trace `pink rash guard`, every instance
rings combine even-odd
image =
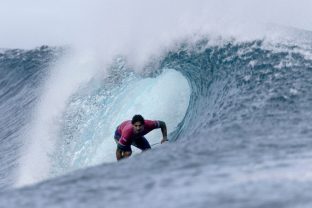
[[[131,144],[134,138],[142,137],[151,131],[155,129],[160,128],[160,124],[159,121],[155,120],[144,120],[144,129],[141,133],[134,135],[134,132],[131,120],[127,120],[129,121],[125,121],[118,126],[116,133],[117,133],[121,136],[118,143],[121,145],[126,146],[132,145]]]

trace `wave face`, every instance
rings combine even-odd
[[[57,135],[53,151],[41,153],[49,155],[50,164],[48,177],[69,174],[26,188],[9,191],[0,200],[4,205],[15,206],[20,203],[40,207],[42,203],[54,206],[68,205],[82,207],[87,204],[99,208],[103,203],[109,206],[157,207],[165,205],[169,207],[196,206],[228,207],[230,203],[235,207],[248,207],[275,206],[292,207],[303,204],[307,206],[311,204],[311,195],[307,192],[301,196],[301,190],[312,181],[311,175],[306,173],[312,169],[306,166],[311,162],[312,110],[311,106],[312,96],[312,49],[308,43],[300,44],[293,42],[274,43],[263,40],[246,41],[222,40],[217,44],[207,37],[195,43],[184,42],[178,48],[167,53],[155,64],[150,64],[143,73],[135,73],[122,58],[117,58],[109,70],[109,75],[102,79],[94,79],[82,85],[67,98],[65,107],[58,122]],[[5,112],[10,117],[1,120],[1,148],[5,149],[1,162],[2,183],[2,187],[9,186],[4,181],[14,173],[19,151],[24,141],[17,140],[20,130],[31,117],[30,109],[35,108],[33,103],[39,95],[38,86],[47,63],[51,62],[51,50],[35,51],[39,57],[40,64],[32,67],[30,73],[9,74],[3,66],[0,73],[8,74],[2,78],[1,84],[7,92],[1,91],[1,115]],[[116,164],[113,158],[115,147],[111,139],[114,129],[118,123],[136,113],[138,108],[146,118],[155,118],[166,121],[170,129],[170,143]],[[76,172],[71,171],[105,162],[103,165]],[[161,135],[157,134],[149,136],[151,143],[156,143]],[[15,110],[22,105],[14,104],[18,98],[23,105],[21,111]],[[54,197],[37,200],[42,194]],[[2,56],[3,63],[10,63],[8,58]],[[14,86],[20,86],[17,91],[8,90]],[[13,56],[20,62],[24,57]],[[305,34],[311,41],[312,35]],[[124,196],[127,200],[116,199]],[[285,196],[289,201],[285,205]],[[136,192],[130,191],[129,186]]]
[[[204,137],[207,143],[211,142],[209,138],[222,135],[229,139],[220,141],[225,146],[227,142],[233,149],[233,144],[243,145],[252,144],[256,148],[263,148],[267,151],[274,151],[279,146],[285,153],[292,150],[292,148],[300,146],[307,150],[311,147],[304,144],[311,135],[311,128],[309,127],[311,110],[310,103],[312,94],[308,90],[311,86],[311,49],[305,49],[302,54],[298,45],[268,45],[263,40],[240,43],[226,43],[222,46],[203,48],[210,41],[203,41],[191,52],[186,48],[177,52],[169,53],[162,63],[162,67],[171,67],[181,72],[188,80],[192,88],[192,92],[189,107],[176,139],[191,139],[196,141],[195,137]]]

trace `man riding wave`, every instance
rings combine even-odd
[[[143,151],[147,150],[151,148],[150,144],[144,136],[151,131],[160,127],[162,132],[163,137],[161,143],[168,141],[167,136],[167,130],[166,123],[162,121],[154,120],[146,120],[140,115],[134,115],[131,121],[129,120],[122,122],[117,128],[115,132],[114,139],[117,144],[116,157],[118,161],[123,158],[131,156],[132,152],[131,145],[135,146]]]

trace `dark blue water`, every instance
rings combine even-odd
[[[19,152],[22,145],[28,141],[22,141],[22,129],[29,121],[31,116],[31,112],[38,97],[38,91],[44,79],[48,72],[48,67],[53,64],[58,50],[44,46],[33,50],[20,50],[16,49],[12,50],[3,50],[0,54],[0,110],[1,114],[0,123],[0,143],[1,141],[0,150],[0,162],[1,166],[0,171],[0,179],[1,189],[11,186],[14,182],[14,176],[17,164],[17,159],[20,157]]]
[[[1,203],[11,207],[21,206],[26,207],[86,207],[121,206],[140,207],[262,207],[311,207],[311,195],[308,190],[312,184],[311,165],[312,107],[312,55],[310,45],[296,42],[271,42],[264,40],[240,42],[228,39],[221,44],[214,44],[207,38],[195,44],[182,43],[178,50],[173,50],[164,55],[157,63],[150,64],[143,73],[137,73],[123,61],[115,61],[109,69],[109,76],[100,80],[94,79],[78,88],[67,100],[67,106],[61,115],[55,151],[48,152],[51,163],[51,176],[60,175],[45,182],[25,188],[6,191],[0,199]],[[183,116],[175,120],[175,128],[170,130],[170,143],[158,146],[145,154],[140,154],[119,163],[93,156],[104,154],[114,154],[115,146],[101,142],[106,134],[102,133],[112,117],[120,118],[120,114],[128,113],[121,104],[116,111],[115,99],[129,88],[146,79],[144,86],[155,87],[157,82],[164,82],[161,76],[169,77],[174,86],[184,83],[182,79],[176,80],[166,74],[168,70],[177,74],[172,77],[183,75],[190,90],[189,97],[181,100],[176,97],[171,101],[178,103],[188,100],[186,109],[176,107]],[[0,57],[1,89],[0,101],[1,123],[0,144],[1,154],[1,185],[3,189],[11,188],[14,183],[14,176],[23,174],[16,167],[19,163],[24,142],[20,134],[32,116],[32,111],[36,106],[36,100],[42,96],[40,89],[48,75],[47,68],[56,59],[57,49],[46,48],[27,51],[11,50],[3,52]],[[131,94],[131,102],[138,100],[148,102],[147,94],[143,93]],[[167,108],[169,104],[163,105],[155,103],[152,109]],[[106,162],[99,166],[77,171],[77,169],[100,163]],[[170,108],[165,114],[170,114],[174,108]],[[312,34],[304,36],[312,39]]]

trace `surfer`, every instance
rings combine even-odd
[[[128,120],[121,123],[117,128],[115,132],[114,139],[117,144],[116,157],[118,161],[123,158],[131,156],[132,152],[131,145],[135,146],[143,151],[147,150],[151,148],[150,144],[144,136],[151,131],[160,127],[162,132],[163,137],[161,143],[168,141],[167,136],[167,130],[166,123],[162,121],[154,120],[146,120],[140,115],[134,115],[132,120]]]

